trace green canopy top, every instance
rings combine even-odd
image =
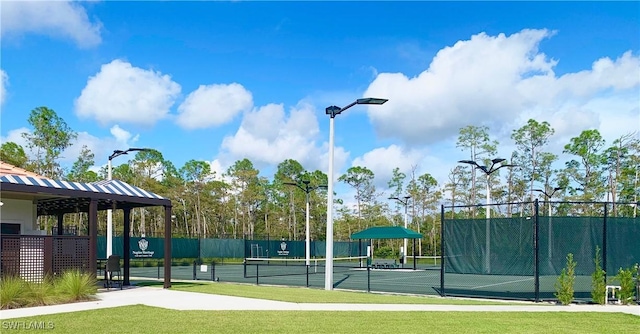
[[[423,237],[421,234],[409,229],[403,227],[397,226],[386,226],[384,227],[372,227],[362,231],[355,233],[351,235],[351,239],[407,239],[419,239]]]

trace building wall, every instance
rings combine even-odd
[[[35,234],[44,234],[44,231],[38,231],[36,219],[37,215],[36,210],[36,205],[30,200],[22,200],[2,198],[3,205],[0,208],[0,221],[3,223],[21,224],[21,234],[26,234],[30,235]]]

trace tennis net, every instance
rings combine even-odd
[[[305,259],[275,258],[244,258],[244,274],[245,278],[297,275],[302,275],[324,273],[326,272],[326,259],[322,258],[314,259],[310,259],[308,267]],[[333,259],[333,272],[343,272],[362,268],[366,270],[367,256],[361,256],[359,257],[346,257]]]
[[[417,269],[436,270],[440,270],[441,256],[421,256],[415,255],[417,256],[407,256],[407,261],[406,265],[412,266],[414,262],[415,257],[416,267]]]

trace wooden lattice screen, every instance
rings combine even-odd
[[[0,239],[1,248],[0,255],[0,272],[1,276],[11,275],[18,276],[25,280],[35,282],[42,282],[46,274],[53,275],[61,275],[65,270],[76,269],[88,271],[90,267],[89,256],[89,237],[59,236],[40,236],[14,235],[8,236],[2,235]]]

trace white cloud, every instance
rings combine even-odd
[[[123,148],[132,147],[138,139],[139,135],[134,135],[116,125],[110,129],[111,136],[101,137],[97,137],[87,132],[78,132],[76,139],[71,146],[64,151],[61,157],[61,162],[63,166],[70,167],[78,158],[83,146],[86,146],[94,155],[95,166],[90,169],[98,173],[102,167],[106,167],[109,155],[113,153],[114,148]],[[114,161],[114,166],[124,163],[129,159],[124,157],[122,160]]]
[[[107,148],[112,147],[113,139],[109,138],[99,138],[92,135],[87,132],[78,132],[76,140],[72,144],[72,146],[68,147],[61,155],[60,160],[63,165],[71,166],[79,157],[83,146],[86,146],[94,155],[94,161],[97,163],[104,160],[105,161],[110,153]]]
[[[615,60],[604,58],[595,61],[589,70],[557,76],[553,70],[557,62],[537,50],[542,39],[551,37],[554,33],[547,30],[523,30],[517,34],[490,36],[483,33],[472,36],[470,40],[460,41],[439,51],[427,69],[416,77],[410,79],[401,73],[380,73],[363,95],[390,98],[387,104],[370,108],[368,114],[380,136],[398,138],[410,145],[432,143],[457,137],[460,128],[469,125],[489,125],[493,131],[505,131],[494,127],[512,126],[509,131],[522,126],[525,116],[534,115],[543,120],[562,119],[554,113],[568,113],[566,106],[571,106],[581,114],[573,114],[574,118],[590,116],[590,108],[582,108],[591,100],[605,93],[617,94],[637,87],[640,83],[638,72],[640,59],[628,52]],[[637,90],[635,96],[627,96],[627,101],[638,104]]]
[[[6,94],[7,94],[6,88],[9,84],[9,78],[5,71],[4,72],[1,68],[0,71],[0,104],[1,106],[4,102],[6,98]]]
[[[113,147],[131,147],[137,140],[140,135],[132,135],[127,131],[122,129],[118,126],[114,126],[111,130],[112,137],[99,138],[87,132],[78,132],[77,137],[71,144],[71,146],[64,150],[59,158],[60,162],[63,167],[69,167],[76,161],[80,154],[81,150],[84,145],[93,153],[96,164],[106,163],[108,157],[113,151]],[[2,143],[7,142],[13,142],[23,147],[28,157],[35,158],[35,153],[28,148],[28,141],[21,135],[24,133],[30,134],[31,130],[27,128],[23,127],[8,131],[6,138],[1,136],[0,140]]]
[[[319,132],[317,120],[310,106],[304,105],[291,109],[288,120],[282,104],[269,104],[245,114],[240,127],[234,136],[225,137],[221,147],[234,157],[239,158],[248,158],[254,162],[275,165],[287,159],[295,159],[301,163],[315,165],[314,162],[321,153],[319,148],[315,146],[313,139]]]
[[[23,147],[23,148],[28,156],[31,156],[27,146],[27,140],[23,138],[22,134],[25,133],[29,134],[31,132],[28,128],[24,127],[12,130],[8,132],[6,137],[2,137],[1,140],[2,143],[9,142],[13,142]]]
[[[115,126],[111,127],[110,132],[113,136],[119,145],[118,146],[118,147],[131,146],[128,144],[132,144],[134,143],[139,139],[139,135],[134,136],[129,132],[123,129],[119,126],[117,125],[113,125]]]
[[[181,89],[180,85],[172,81],[169,75],[164,75],[159,72],[133,67],[130,63],[120,60],[115,60],[102,66],[100,72],[89,79],[80,96],[75,102],[76,114],[82,118],[94,118],[100,123],[104,125],[117,122],[151,125],[168,116],[169,111]]]
[[[314,108],[307,103],[301,102],[297,106],[292,107],[287,115],[282,104],[271,104],[257,108],[245,114],[240,127],[234,135],[225,137],[221,146],[221,152],[215,160],[220,169],[224,171],[237,160],[247,158],[251,160],[257,168],[265,167],[270,168],[275,166],[287,159],[293,159],[297,161],[307,170],[320,170],[326,173],[328,168],[328,146],[326,142],[318,143],[319,128]],[[342,147],[334,147],[334,165],[337,171],[344,166],[349,155]]]
[[[25,33],[33,33],[72,39],[79,47],[86,48],[95,46],[101,43],[101,37],[102,23],[90,20],[84,7],[79,2],[63,1],[2,1],[1,20],[0,30],[4,39],[7,35],[19,35]]]
[[[216,180],[223,181],[221,180],[227,181],[224,177],[226,170],[229,166],[224,167],[220,161],[221,160],[215,159],[214,160],[209,162],[211,174],[213,175],[213,179]]]
[[[176,121],[181,127],[189,129],[205,128],[222,125],[230,121],[238,114],[250,110],[253,104],[251,93],[245,89],[242,85],[235,83],[227,85],[221,84],[208,86],[202,85],[195,91],[189,94],[185,100],[178,108],[179,114]]]
[[[387,147],[376,148],[353,160],[352,166],[365,166],[373,172],[378,186],[386,187],[388,182],[391,178],[393,169],[397,168],[408,176],[413,166],[419,165],[424,153],[416,150],[407,150],[397,145],[391,145]]]
[[[347,162],[350,156],[350,152],[346,151],[343,147],[337,146],[334,149],[334,184],[340,176],[342,171],[346,169]],[[319,170],[328,175],[329,158],[328,143],[324,143],[322,147],[322,153],[319,157],[314,163],[314,165],[307,168],[309,170]]]

